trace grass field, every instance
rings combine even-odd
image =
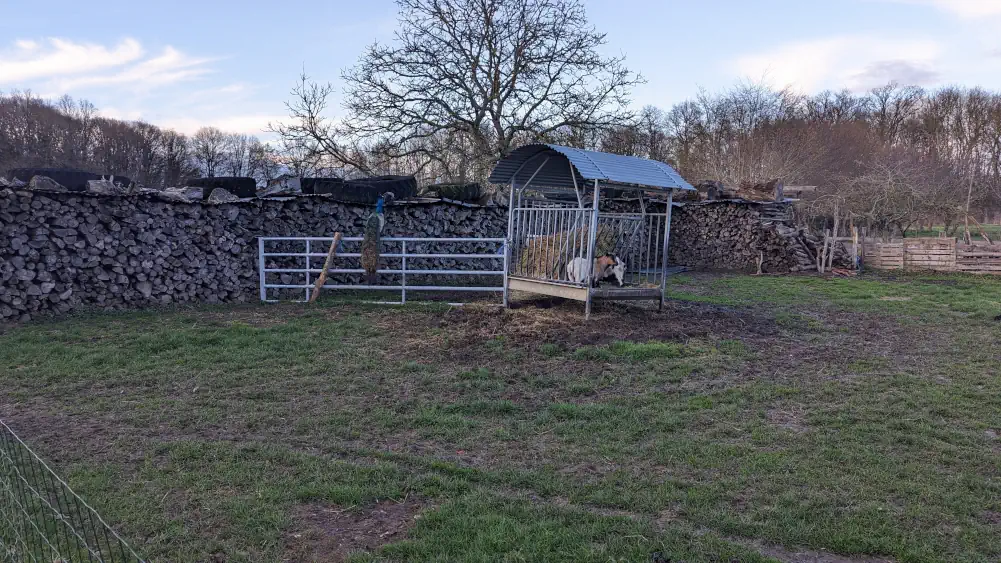
[[[932,237],[940,237],[945,231],[945,227],[935,227],[930,230],[918,229],[908,231],[906,236],[909,238]],[[984,231],[995,242],[1001,240],[1001,225],[989,225],[982,225]],[[983,240],[980,230],[972,221],[970,226],[971,232],[971,238],[974,240]],[[962,240],[964,228],[961,224],[953,236]]]
[[[529,303],[517,310],[371,307],[355,304],[240,306],[94,315],[9,328],[0,335],[0,414],[147,557],[162,561],[395,560],[418,561],[895,561],[988,562],[1001,558],[1001,321],[1001,279],[953,276],[843,279],[686,275],[673,278],[666,312],[606,305],[584,326],[579,305]]]

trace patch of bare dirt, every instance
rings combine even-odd
[[[894,563],[894,560],[889,558],[862,556],[845,556],[832,553],[824,550],[818,551],[797,549],[793,550],[779,546],[766,544],[759,542],[738,542],[766,556],[771,557],[785,563]]]
[[[796,433],[802,433],[807,432],[809,428],[805,420],[806,416],[801,408],[791,407],[771,409],[766,414],[767,420],[772,424],[780,428]]]
[[[609,304],[596,305],[590,321],[585,323],[580,303],[545,299],[522,303],[518,309],[510,310],[495,307],[469,306],[453,309],[441,316],[423,317],[404,315],[385,316],[378,321],[383,328],[396,334],[411,335],[397,351],[402,356],[410,358],[442,353],[457,342],[484,342],[499,337],[510,343],[535,346],[547,343],[556,343],[569,349],[587,345],[602,345],[617,341],[675,341],[719,335],[751,335],[766,337],[777,335],[779,329],[771,317],[750,309],[739,309],[703,303],[668,302],[663,312],[647,308]],[[462,356],[476,351],[474,347],[461,347]]]
[[[243,324],[258,328],[268,328],[286,324],[291,320],[311,312],[313,309],[293,304],[284,303],[262,308],[258,304],[234,306],[223,309],[214,309],[198,311],[197,315],[198,321],[211,326],[231,326],[237,324]],[[332,310],[330,314],[334,317],[338,316],[338,312]]]
[[[109,432],[108,420],[85,415],[76,415],[60,411],[50,400],[39,398],[26,403],[4,403],[0,399],[0,416],[20,438],[50,463],[57,465],[72,463],[84,460],[106,460],[119,453],[115,451],[114,440],[122,436]],[[134,459],[117,461],[142,462],[142,453],[137,451]]]
[[[285,561],[338,562],[347,560],[353,553],[373,551],[384,545],[402,540],[416,523],[426,506],[417,500],[409,499],[402,502],[385,500],[369,507],[341,507],[330,505],[301,505],[293,515],[293,530],[287,535]]]

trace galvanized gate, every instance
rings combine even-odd
[[[406,304],[409,292],[464,292],[501,293],[506,306],[508,299],[507,292],[508,248],[505,238],[451,238],[385,237],[381,239],[383,251],[380,255],[386,267],[378,272],[381,277],[392,279],[389,283],[370,284],[355,280],[365,272],[359,267],[344,267],[357,265],[361,254],[351,248],[360,244],[363,237],[343,237],[341,249],[337,252],[336,267],[328,270],[330,277],[322,288],[337,291],[390,291],[400,293],[400,301],[377,301],[386,304]],[[265,302],[281,301],[280,296],[302,292],[302,299],[290,299],[296,301],[308,301],[312,295],[315,281],[321,273],[333,237],[260,237],[258,241],[260,298]],[[459,281],[468,276],[497,282],[480,285],[428,283],[424,279],[446,277]],[[442,261],[452,264],[469,264],[483,267],[457,267],[441,266]],[[442,252],[440,247],[461,247],[454,252]]]

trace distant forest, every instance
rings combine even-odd
[[[1001,204],[1001,94],[955,87],[932,91],[892,84],[861,94],[843,91],[806,96],[753,84],[741,84],[721,93],[704,92],[667,110],[649,106],[617,125],[583,128],[566,127],[537,136],[525,133],[523,140],[544,140],[673,163],[689,181],[718,180],[730,185],[781,178],[788,184],[818,185],[809,207],[818,214],[859,217],[904,231],[923,221],[954,227],[964,222],[967,208],[982,219],[996,212]],[[92,104],[67,97],[52,101],[19,92],[0,96],[0,169],[48,166],[77,168],[99,173],[118,173],[150,187],[174,186],[198,176],[252,176],[262,184],[284,173],[303,176],[359,173],[359,168],[325,155],[302,140],[281,138],[276,143],[262,143],[258,138],[204,127],[191,137],[144,122],[103,118]],[[465,178],[482,179],[494,159],[478,162],[463,155],[460,142],[451,156],[449,144],[441,142],[437,159],[380,155],[378,145],[355,157],[366,163],[365,173],[415,173],[427,183],[459,175],[449,160],[466,161]]]
[[[205,127],[188,136],[141,121],[126,121],[102,117],[92,103],[65,96],[55,101],[42,99],[27,92],[14,92],[0,96],[0,174],[17,167],[69,167],[102,174],[120,174],[149,187],[159,188],[182,185],[189,179],[204,176],[251,176],[263,184],[284,171],[307,174],[316,173],[316,168],[295,160],[294,151],[280,151],[280,147],[262,143],[257,137],[225,132],[213,127]]]

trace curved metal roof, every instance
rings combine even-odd
[[[673,188],[690,190],[695,189],[670,166],[662,162],[636,157],[584,150],[556,145],[542,143],[525,145],[515,150],[496,164],[489,178],[490,183],[507,184],[515,180],[520,186],[531,180],[532,186],[558,188],[574,188],[574,175],[579,186],[586,189],[586,182],[597,180],[601,183],[629,187],[664,190]]]

